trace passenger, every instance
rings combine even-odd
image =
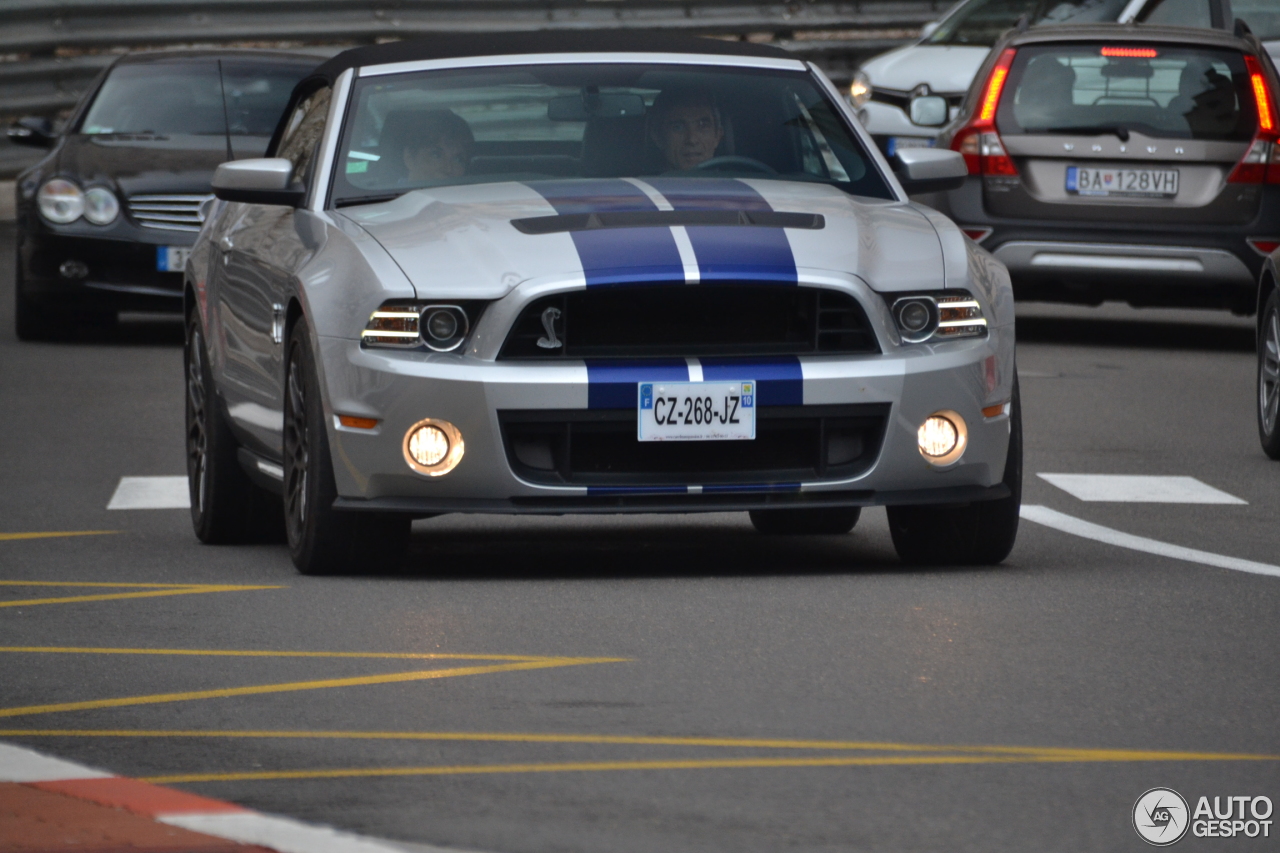
[[[405,110],[390,113],[385,120],[379,148],[387,152],[385,156],[392,158],[388,164],[392,172],[402,172],[395,176],[398,183],[413,185],[428,181],[464,176],[468,171],[474,147],[474,137],[466,121],[449,110]],[[398,149],[400,162],[395,162]]]
[[[649,136],[671,167],[682,170],[692,169],[716,156],[716,151],[725,134],[720,112],[711,93],[700,89],[663,90],[655,100],[649,112]]]

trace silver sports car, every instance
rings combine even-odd
[[[768,46],[696,38],[597,34],[464,37],[363,47],[340,54],[299,84],[264,159],[223,163],[213,182],[218,198],[186,266],[188,458],[194,527],[204,542],[244,541],[283,516],[293,560],[304,574],[385,567],[408,542],[410,520],[443,513],[603,513],[747,511],[761,533],[847,533],[867,505],[886,505],[895,546],[907,562],[995,563],[1007,556],[1016,536],[1021,486],[1021,439],[1011,290],[1006,270],[945,218],[906,195],[957,186],[967,171],[955,151],[905,150],[886,163],[820,70]]]

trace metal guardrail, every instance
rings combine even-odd
[[[181,45],[243,45],[293,47],[342,46],[441,33],[525,32],[545,30],[635,29],[660,30],[768,41],[815,62],[839,83],[847,81],[861,61],[907,41],[923,24],[940,16],[955,0],[793,0],[789,2],[750,0],[382,0],[46,0],[0,0],[0,124],[23,114],[53,115],[74,105],[99,72],[123,51]],[[10,163],[26,160],[15,151],[0,150],[0,174],[15,172]]]

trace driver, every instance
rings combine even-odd
[[[672,167],[681,170],[692,169],[713,158],[724,135],[720,112],[711,93],[701,89],[678,89],[661,91],[650,110],[649,137]]]

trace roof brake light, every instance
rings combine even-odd
[[[1105,57],[1126,58],[1155,58],[1159,55],[1157,50],[1153,48],[1120,47],[1107,46],[1101,48],[1101,55]]]

